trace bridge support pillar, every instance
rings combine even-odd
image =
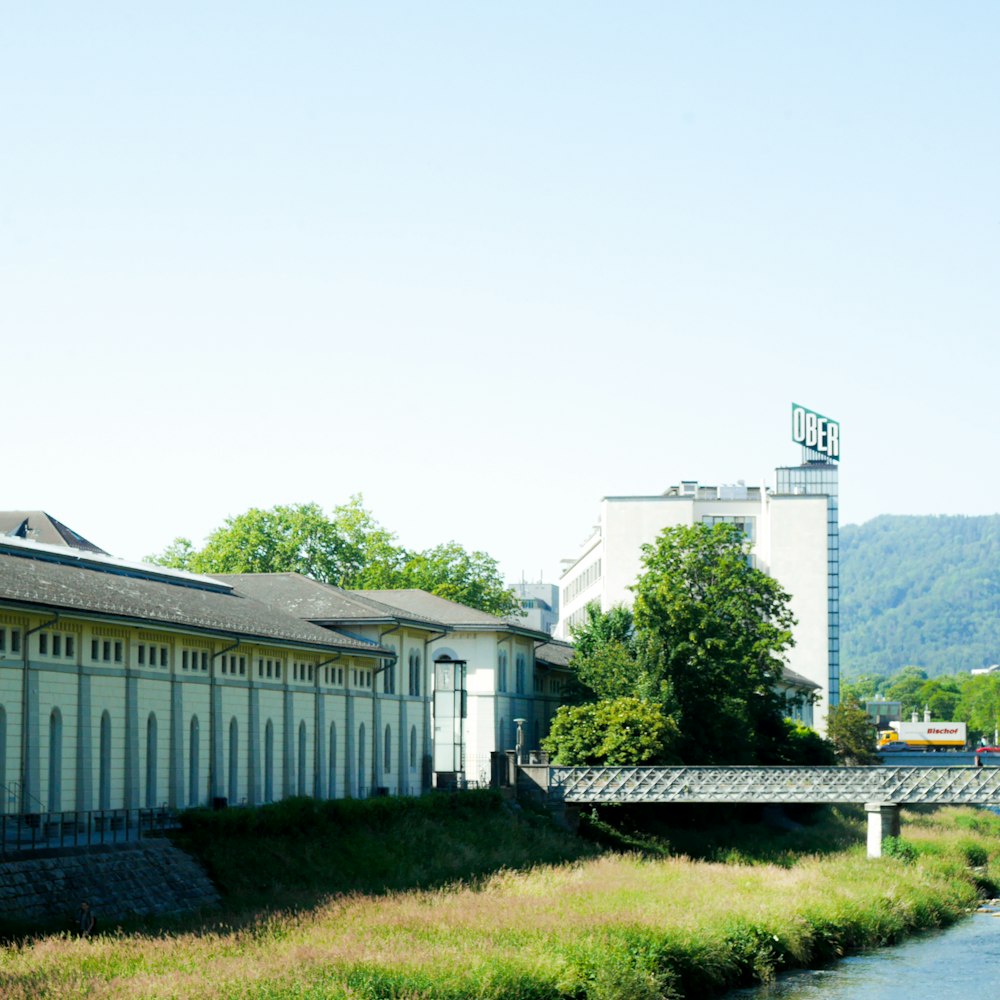
[[[869,858],[877,858],[882,856],[882,843],[888,837],[898,837],[900,833],[900,809],[899,804],[872,802],[865,804],[867,816],[867,854]]]

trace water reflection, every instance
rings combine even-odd
[[[1000,966],[1000,914],[975,914],[952,928],[913,938],[899,946],[844,959],[827,969],[788,974],[771,986],[726,993],[727,1000],[816,1000],[886,1000],[893,997],[908,998],[927,996],[950,998],[997,995],[997,977]]]

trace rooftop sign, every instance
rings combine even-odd
[[[799,405],[792,403],[792,437],[793,441],[812,451],[832,461],[837,461],[840,457],[840,430],[838,422]]]

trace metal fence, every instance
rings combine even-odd
[[[119,844],[137,841],[140,837],[158,834],[177,826],[176,814],[167,807],[148,809],[125,809],[32,813],[0,815],[0,857],[5,858],[15,855],[45,850]]]

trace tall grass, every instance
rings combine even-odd
[[[738,984],[767,980],[782,969],[821,962],[854,949],[889,943],[915,929],[948,923],[976,904],[977,893],[996,876],[1000,818],[952,808],[908,819],[902,837],[913,849],[908,859],[867,860],[860,840],[847,850],[742,864],[694,860],[688,857],[606,853],[518,871],[508,870],[420,890],[331,896],[308,909],[261,913],[256,919],[192,928],[172,934],[110,934],[89,942],[49,936],[0,952],[0,995],[6,998],[89,996],[93,997],[418,998],[637,998],[706,996]],[[468,809],[484,829],[494,814],[516,845],[518,825],[532,831],[534,821],[511,816],[500,806],[482,802],[466,806],[423,806],[399,829],[387,812],[380,814],[383,830],[417,829],[443,808]],[[258,821],[228,819],[231,848],[236,846],[235,824]],[[368,833],[345,830],[344,837],[379,838],[375,828]],[[318,827],[300,834],[303,841],[323,836]],[[273,834],[284,844],[288,832]]]

